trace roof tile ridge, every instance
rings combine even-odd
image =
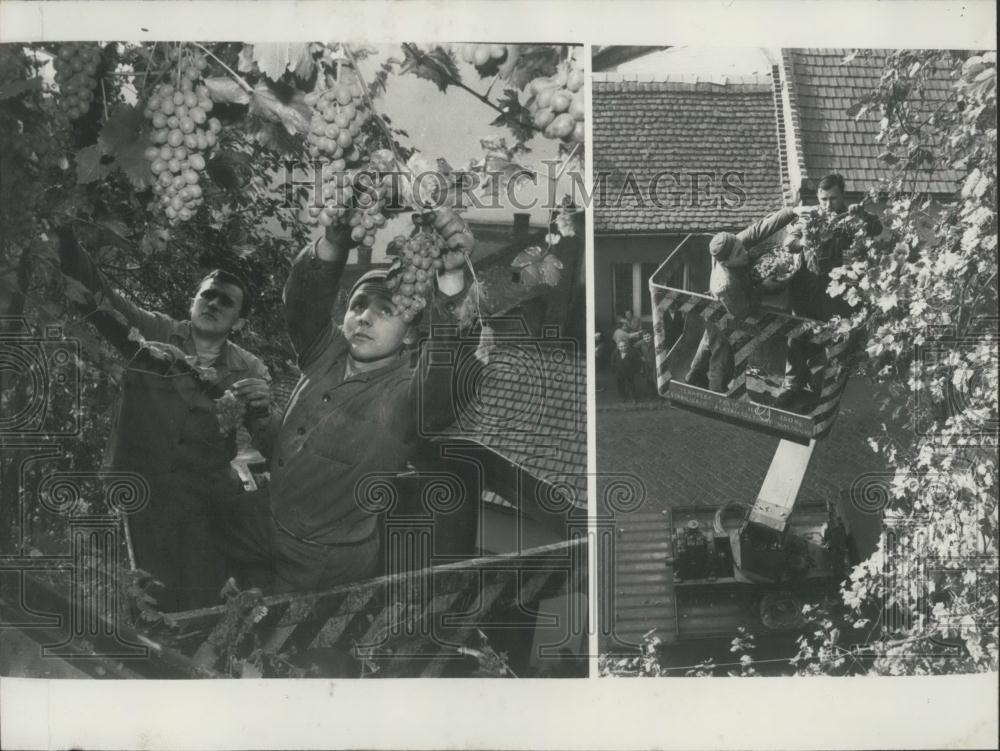
[[[788,157],[784,118],[782,93],[781,88],[782,84],[779,64],[774,64],[771,69],[772,93],[772,103],[775,120],[778,154],[778,164],[781,183],[782,201],[785,206],[790,205],[794,199],[787,162]]]
[[[804,154],[803,131],[799,110],[795,75],[794,54],[800,50],[796,48],[782,48],[779,66],[780,75],[788,94],[792,132],[792,138],[795,148],[795,157],[797,166],[802,179],[806,180],[807,172]],[[793,186],[793,190],[799,189]]]
[[[767,91],[771,90],[770,76],[765,74],[756,74],[732,76],[723,74],[708,76],[692,74],[675,74],[604,72],[596,72],[591,74],[594,83],[609,84],[626,82],[657,85],[662,84],[680,85],[691,87],[717,87],[736,89],[740,87],[756,88]]]

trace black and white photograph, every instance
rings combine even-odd
[[[705,676],[918,676],[997,670],[997,389],[996,56],[993,50],[640,47],[593,48],[594,237],[598,502],[602,675]]]
[[[1000,325],[997,232],[996,3],[985,0],[620,0],[615,3],[499,0],[0,0],[0,747],[22,749],[660,749],[995,748],[1000,721],[1000,585],[998,555]]]
[[[584,61],[579,45],[481,43],[361,45],[344,42],[111,42],[4,43],[0,48],[3,181],[3,551],[0,668],[5,676],[133,678],[567,677],[587,675],[586,424],[583,212],[559,194],[583,169]]]

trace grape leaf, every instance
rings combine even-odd
[[[241,189],[246,181],[241,175],[239,155],[231,151],[219,151],[214,157],[207,162],[206,170],[214,183],[227,190],[233,191]]]
[[[868,110],[867,104],[863,101],[856,101],[844,112],[847,116],[856,120],[860,119]]]
[[[511,267],[518,269],[520,278],[521,284],[527,286],[544,283],[554,287],[559,283],[563,266],[560,260],[551,253],[547,253],[538,246],[531,246],[521,251],[511,264]]]
[[[148,161],[143,153],[148,143],[143,133],[144,119],[142,114],[136,107],[124,106],[118,108],[105,123],[98,138],[98,144],[102,147],[104,154],[114,157],[114,165],[121,169],[136,190],[144,190],[152,185],[154,178]]]
[[[507,77],[510,82],[519,89],[524,89],[530,81],[536,78],[552,76],[557,70],[559,59],[558,53],[553,47],[546,45],[524,45],[520,47],[519,54]]]
[[[116,109],[106,121],[98,137],[98,142],[104,147],[105,153],[114,154],[118,148],[135,140],[141,133],[144,120],[142,114],[137,108],[130,106],[121,106]]]
[[[204,79],[203,82],[208,90],[210,98],[217,103],[249,104],[250,98],[250,94],[238,83],[230,78],[222,76],[223,77],[213,77]]]
[[[408,44],[403,44],[405,59],[401,69],[401,73],[411,73],[417,76],[432,81],[443,92],[452,84],[461,80],[456,61],[452,53],[437,45],[428,52],[423,52]]]
[[[553,287],[558,285],[561,277],[562,263],[554,254],[550,253],[541,260],[541,274],[543,282]]]
[[[264,83],[259,83],[255,88],[250,103],[251,112],[259,115],[265,119],[282,124],[289,134],[293,135],[306,132],[309,126],[309,107],[304,103],[302,94],[298,92],[288,103],[281,102],[273,91]]]
[[[274,81],[279,80],[288,70],[292,70],[299,78],[308,79],[312,73],[313,61],[309,43],[282,43],[256,43],[251,46],[252,61],[263,74]],[[239,62],[241,66],[246,65],[242,51]]]
[[[503,80],[508,80],[517,64],[521,53],[522,45],[514,44],[506,44],[507,56],[498,69],[498,74]]]
[[[255,67],[254,56],[254,45],[250,44],[244,44],[238,56],[237,69],[239,72],[246,73],[253,71]]]
[[[498,103],[503,113],[493,121],[491,125],[501,127],[507,127],[512,133],[518,142],[522,143],[531,139],[536,133],[530,112],[521,105],[516,90],[507,88]]]
[[[96,222],[97,225],[103,228],[112,235],[116,242],[127,241],[128,231],[128,227],[124,221],[116,218],[103,218]],[[128,246],[131,247],[131,242]]]
[[[248,133],[262,146],[283,155],[295,155],[299,153],[300,145],[281,125],[255,117],[248,119],[247,128]]]
[[[112,158],[105,154],[99,144],[94,144],[76,151],[76,171],[78,184],[86,184],[103,179],[112,173],[114,167]]]
[[[36,78],[25,80],[15,80],[0,87],[0,101],[14,97],[31,90],[38,89],[41,87],[41,79]]]

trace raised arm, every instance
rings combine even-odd
[[[167,341],[176,323],[173,319],[166,315],[145,310],[126,299],[112,287],[96,267],[89,255],[80,245],[73,231],[68,227],[61,227],[56,230],[59,240],[59,254],[63,273],[81,283],[91,292],[110,303],[111,307],[123,316],[131,327],[135,327],[144,338],[155,341]],[[80,305],[88,316],[99,306],[96,302]]]
[[[744,247],[749,250],[797,219],[797,213],[791,208],[783,208],[771,214],[738,233]]]
[[[299,359],[299,366],[303,367],[319,353],[332,333],[331,311],[352,243],[349,234],[339,227],[327,228],[325,236],[304,248],[294,261],[283,291],[284,313],[288,332]]]
[[[444,428],[453,420],[457,412],[455,375],[462,373],[462,383],[475,383],[479,380],[465,368],[466,358],[475,357],[475,367],[480,367],[485,360],[482,339],[488,338],[492,341],[488,328],[484,329],[479,346],[474,347],[459,329],[454,313],[463,304],[469,288],[468,265],[467,258],[474,244],[474,239],[465,222],[451,209],[440,209],[433,216],[434,227],[444,240],[447,249],[443,255],[444,270],[436,276],[437,289],[428,312],[431,321],[454,323],[452,332],[444,335],[432,330],[433,342],[424,345],[410,384],[410,403],[421,407],[417,420],[419,430],[435,432]]]

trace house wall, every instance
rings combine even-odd
[[[651,263],[659,266],[684,239],[686,234],[658,235],[596,235],[595,240],[594,288],[596,329],[608,339],[615,328],[615,318],[623,312],[615,309],[614,274],[614,264],[635,263]],[[690,288],[697,290],[708,289],[709,261],[707,246],[709,235],[700,234],[692,238],[683,251],[690,270]],[[648,297],[648,287],[643,284],[642,295]],[[638,313],[638,305],[634,305],[633,311]]]

